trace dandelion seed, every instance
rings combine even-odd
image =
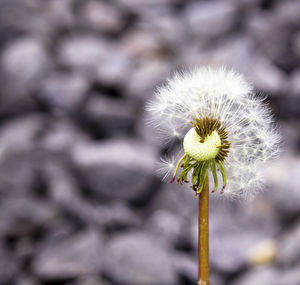
[[[213,192],[218,191],[232,197],[249,197],[257,193],[263,182],[263,164],[278,154],[280,138],[274,125],[270,110],[263,102],[264,98],[260,98],[254,94],[252,87],[240,74],[225,68],[219,68],[215,69],[204,67],[194,69],[189,72],[175,74],[173,78],[169,79],[165,85],[158,89],[153,99],[148,103],[146,108],[150,116],[150,121],[159,131],[162,136],[168,140],[173,137],[183,138],[183,154],[176,162],[172,162],[173,174],[173,179],[180,183],[190,180],[193,188],[198,194],[202,191],[205,177],[209,174],[213,177],[215,186]],[[165,160],[164,177],[170,176],[170,166]],[[221,174],[223,183],[219,183],[218,170]]]

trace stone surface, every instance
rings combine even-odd
[[[49,65],[49,61],[47,53],[44,46],[42,42],[35,38],[28,37],[19,39],[13,42],[8,45],[3,53],[1,58],[2,66],[3,70],[10,81],[14,83],[11,88],[15,89],[19,92],[24,88],[30,89],[45,73]]]
[[[41,147],[50,152],[55,153],[65,153],[69,151],[71,147],[77,143],[87,141],[88,135],[81,131],[78,126],[69,120],[62,119],[58,119],[53,121],[48,125],[48,129],[41,139],[40,142]]]
[[[136,115],[136,108],[132,105],[130,101],[121,99],[115,99],[99,95],[98,96],[94,95],[85,106],[84,113],[85,118],[91,122],[96,130],[103,136],[116,136],[116,135],[132,133],[134,127]]]
[[[152,214],[147,222],[146,227],[147,227],[149,232],[150,232],[158,238],[163,240],[170,244],[175,244],[180,235],[181,227],[180,220],[177,216],[177,215],[171,213],[171,212],[164,210],[158,210]]]
[[[29,116],[25,116],[11,120],[4,124],[0,128],[0,134],[1,138],[0,145],[0,156],[2,158],[10,153],[32,150],[37,144],[39,135],[42,131],[44,126],[44,117],[38,114],[33,114]]]
[[[170,66],[167,62],[159,61],[155,61],[151,60],[153,61],[148,61],[144,62],[141,66],[135,69],[131,75],[126,87],[127,89],[128,95],[132,98],[140,100],[145,100],[145,98],[149,98],[151,93],[152,95],[154,91],[154,86],[161,84],[162,79],[170,75]]]
[[[0,251],[0,253],[2,257],[0,261],[0,283],[3,284],[8,284],[12,282],[13,282],[15,276],[16,276],[18,268],[18,264],[17,260],[14,260],[5,249],[1,246]]]
[[[111,48],[111,44],[107,41],[94,37],[86,35],[78,35],[66,39],[61,43],[59,56],[60,60],[64,65],[72,67],[76,70],[85,71],[92,71],[96,69],[100,64],[102,60],[105,60],[106,56],[110,55]]]
[[[81,13],[84,23],[88,24],[92,28],[100,32],[111,34],[114,34],[120,32],[124,24],[122,12],[112,5],[109,5],[109,3],[94,1],[86,1],[82,8]]]
[[[165,52],[166,48],[164,41],[160,40],[159,36],[154,33],[150,31],[147,32],[141,29],[139,30],[133,31],[124,35],[121,42],[124,49],[127,53],[133,56],[137,56],[141,59],[149,57],[152,58],[158,58],[163,56]]]
[[[289,99],[283,101],[283,108],[288,117],[292,116],[299,113],[300,111],[299,107],[300,105],[300,86],[299,82],[300,76],[300,70],[296,69],[291,75],[290,77],[289,84],[289,91],[287,96],[285,97]]]
[[[269,267],[260,267],[251,270],[243,275],[232,283],[234,285],[248,285],[255,284],[259,285],[272,284],[277,285],[282,284],[280,281],[280,275],[278,271],[277,272],[275,268]]]
[[[38,285],[38,280],[35,279],[25,275],[21,275],[15,282],[17,282],[14,284],[19,285]]]
[[[235,23],[235,17],[234,17],[238,10],[236,5],[231,1],[226,2],[216,1],[212,1],[210,2],[203,2],[193,3],[188,6],[186,12],[186,19],[188,23],[188,26],[193,36],[201,38],[209,38],[207,39],[215,38],[229,32],[233,27]],[[208,26],[211,29],[207,29]]]
[[[108,86],[116,86],[120,88],[124,88],[127,82],[129,77],[129,73],[131,73],[133,66],[134,58],[132,57],[124,51],[117,49],[113,51],[101,61],[101,64],[97,67],[96,72],[95,79],[96,77],[97,82],[104,84]]]
[[[71,110],[79,106],[83,99],[88,89],[88,83],[86,79],[82,76],[78,74],[70,74],[58,73],[53,76],[47,77],[42,83],[41,92],[39,95],[42,101],[43,101],[51,107],[55,109],[62,110]]]
[[[6,236],[14,238],[34,235],[34,230],[43,226],[44,224],[49,223],[54,219],[57,213],[56,209],[45,203],[33,198],[29,199],[28,197],[24,198],[17,198],[14,197],[10,198],[6,198],[2,203],[0,213],[1,211],[1,215],[0,226],[1,231],[0,233],[2,238]]]
[[[107,285],[112,284],[107,281],[105,281],[101,279],[97,276],[88,276],[90,277],[85,277],[79,278],[74,281],[68,282],[67,285]]]
[[[296,16],[299,11],[299,3],[294,2],[293,4],[287,2],[283,3],[278,2],[273,11],[253,13],[248,22],[250,33],[258,43],[261,49],[271,61],[283,68],[288,70],[296,67],[298,62],[295,54],[291,47],[292,45],[290,44],[298,25]]]
[[[289,83],[290,88],[290,92],[295,98],[299,99],[300,89],[300,84],[299,80],[300,76],[300,70],[298,69],[291,74],[290,79],[290,85]]]
[[[88,274],[97,274],[101,272],[103,261],[103,247],[101,237],[97,232],[91,231],[86,232],[82,232],[64,240],[53,241],[45,245],[38,254],[33,265],[33,272],[43,280],[57,281],[62,280],[66,280]]]
[[[279,247],[278,261],[286,266],[289,266],[294,264],[298,262],[300,257],[300,247],[298,242],[300,235],[300,222],[298,221],[297,221],[292,229],[287,232],[282,236],[280,240]]]
[[[16,198],[25,196],[33,192],[34,187],[35,188],[37,176],[36,157],[35,153],[28,151],[30,152],[24,152],[9,154],[2,155],[0,163],[0,187],[1,195],[5,197],[8,196],[16,196]]]
[[[273,194],[268,192],[265,194],[271,198],[277,211],[281,211],[285,213],[285,215],[290,215],[292,216],[298,214],[300,209],[300,204],[298,203],[300,195],[299,188],[298,189],[299,182],[298,175],[300,167],[300,161],[298,157],[291,154],[287,153],[284,155],[282,155],[282,159],[277,160],[271,163],[268,168],[266,173],[268,184],[270,189],[276,189]]]
[[[290,268],[288,268],[281,272],[281,274],[280,279],[279,279],[281,283],[279,284],[284,284],[297,285],[300,279],[299,264],[298,264],[294,266],[296,267]]]
[[[83,176],[94,195],[100,199],[123,199],[131,201],[134,200],[144,199],[152,192],[151,185],[153,181],[153,174],[156,154],[153,149],[131,140],[123,140],[115,139],[113,140],[107,140],[100,143],[88,143],[75,146],[72,152],[73,159],[79,171]]]
[[[175,271],[170,260],[168,250],[156,239],[154,239],[149,235],[143,233],[139,233],[131,232],[133,233],[124,234],[112,239],[106,249],[106,269],[110,277],[117,282],[125,284],[140,285],[160,284],[164,285],[171,284],[178,284]]]

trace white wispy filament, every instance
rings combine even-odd
[[[224,163],[227,173],[227,185],[224,194],[233,197],[251,197],[261,188],[263,180],[262,172],[264,164],[278,153],[280,138],[275,126],[269,109],[254,92],[250,84],[245,80],[243,76],[223,67],[215,69],[207,67],[193,69],[188,72],[177,73],[174,77],[168,80],[166,84],[158,89],[154,97],[147,105],[146,109],[150,115],[150,122],[159,130],[159,134],[167,141],[172,137],[183,139],[185,135],[192,126],[190,122],[198,118],[208,117],[217,119],[226,130],[230,147]],[[174,168],[177,162],[173,161],[162,160],[164,164],[164,174],[168,175],[172,172],[170,167]]]

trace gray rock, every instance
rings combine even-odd
[[[5,116],[18,113],[19,114],[25,113],[32,110],[35,106],[31,96],[37,89],[40,81],[47,73],[51,66],[48,54],[42,41],[38,38],[27,36],[29,37],[20,37],[8,42],[3,49],[0,57],[1,69],[0,83],[2,87],[2,94],[0,100],[0,114]]]
[[[160,136],[159,137],[157,131],[153,126],[153,125],[149,123],[149,119],[150,119],[147,113],[145,112],[144,112],[141,117],[139,117],[136,121],[135,127],[135,131],[141,139],[151,146],[157,149],[161,149],[165,144],[165,143]]]
[[[172,263],[172,257],[163,244],[149,235],[143,233],[134,232],[121,235],[111,240],[106,249],[106,266],[105,266],[107,274],[115,281],[122,284],[142,285],[159,284],[165,285],[174,284],[178,284],[175,272]]]
[[[292,46],[293,44],[293,50],[300,59],[300,34],[299,32],[294,36]]]
[[[161,83],[164,79],[170,75],[171,65],[169,62],[165,62],[161,60],[159,61],[154,61],[153,60],[144,62],[141,66],[136,68],[131,75],[126,87],[128,95],[129,96],[138,100],[143,100],[152,96],[156,86]]]
[[[125,52],[138,59],[142,61],[146,58],[154,59],[158,59],[164,57],[167,51],[166,43],[159,35],[159,34],[148,28],[139,28],[125,34],[121,41],[121,45]]]
[[[299,28],[300,24],[299,21],[300,3],[297,1],[286,1],[282,2],[276,2],[274,11],[277,15],[277,18],[279,22],[288,24],[291,28]]]
[[[32,114],[33,115],[18,118],[18,119],[11,120],[1,126],[0,133],[1,138],[0,143],[0,183],[1,193],[6,196],[16,195],[28,195],[32,190],[34,188],[36,176],[36,166],[35,162],[37,157],[37,153],[35,150],[38,145],[38,137],[43,128],[43,123],[44,117]]]
[[[282,121],[279,122],[280,130],[281,135],[284,139],[282,143],[282,149],[285,150],[295,150],[299,149],[299,143],[300,131],[298,127],[299,125],[299,120],[293,120],[292,122]],[[289,102],[289,99],[284,100]]]
[[[39,21],[44,25],[43,29],[48,33],[55,34],[58,30],[66,28],[70,29],[74,27],[76,20],[73,10],[75,0],[70,0],[62,1],[58,0],[54,0],[50,2],[44,3],[43,8],[44,9],[43,18]]]
[[[37,228],[49,223],[54,219],[57,214],[56,209],[52,206],[48,204],[31,197],[29,199],[28,195],[26,198],[20,197],[14,197],[3,199],[0,212],[1,213],[0,228],[0,235],[7,236],[16,237],[27,236],[31,236]]]
[[[237,3],[245,9],[250,9],[252,8],[257,9],[257,8],[260,4],[260,0],[242,0],[238,1],[234,1]]]
[[[68,284],[66,285],[109,285],[110,283],[101,279],[97,276],[92,276],[88,275],[90,276],[84,276],[86,277],[79,278],[74,281],[66,283]]]
[[[152,10],[158,10],[158,11],[164,8],[169,4],[169,5],[174,3],[174,0],[157,0],[153,1],[149,0],[144,0],[138,1],[140,0],[117,0],[118,3],[123,7],[134,12],[139,13],[142,15],[147,12],[147,10],[151,9]]]
[[[112,44],[100,38],[86,35],[78,35],[69,38],[65,38],[61,43],[59,47],[59,58],[61,63],[67,66],[71,67],[75,70],[92,72],[98,67],[105,58],[111,54],[112,50]]]
[[[102,96],[94,96],[88,101],[84,110],[85,117],[92,122],[94,127],[97,131],[105,136],[119,136],[122,134],[127,134],[132,132],[134,128],[136,113],[134,106],[130,101],[122,99],[113,99]]]
[[[299,16],[300,7],[299,3],[295,1],[287,1],[283,2],[278,2],[274,9],[272,11],[264,12],[257,12],[253,13],[247,23],[249,28],[249,32],[258,43],[262,52],[276,65],[288,70],[297,67],[298,59],[292,48],[291,39],[299,27],[298,14]]]
[[[34,278],[21,274],[23,275],[19,275],[16,281],[15,280],[16,284],[17,285],[39,285],[38,280],[35,280]]]
[[[117,86],[121,88],[126,85],[133,67],[133,58],[132,58],[120,49],[120,47],[116,47],[116,49],[111,51],[110,55],[104,58],[98,66],[96,70],[95,79],[98,82],[110,86]]]
[[[299,242],[300,234],[300,221],[296,221],[298,222],[288,231],[280,238],[280,242],[278,242],[279,247],[278,262],[288,268],[292,265],[298,262],[300,257],[300,246],[298,240]]]
[[[59,119],[53,121],[49,127],[46,134],[41,138],[40,143],[41,147],[46,150],[53,153],[67,153],[74,144],[85,141],[87,140],[87,136],[75,125],[69,120]]]
[[[1,255],[0,264],[0,283],[3,284],[7,284],[11,283],[12,284],[16,275],[18,271],[18,264],[17,260],[14,260],[5,249],[1,246],[0,251],[0,257]]]
[[[3,0],[0,4],[0,35],[6,37],[11,38],[12,35],[18,35],[26,33],[36,34],[40,35],[49,31],[51,29],[48,25],[48,9],[50,5],[45,4],[38,0],[26,0],[22,1],[16,0]],[[56,6],[59,1],[54,0],[50,2],[55,2]],[[63,2],[69,2],[68,0]]]
[[[210,279],[211,284],[214,285],[221,285],[226,284],[224,280],[225,278],[221,275],[215,274],[211,274]]]
[[[88,89],[89,85],[87,80],[82,76],[78,74],[55,73],[51,76],[48,76],[41,84],[41,91],[39,94],[40,99],[51,107],[55,109],[62,110],[72,110],[80,105]]]
[[[82,199],[79,188],[77,182],[72,175],[65,164],[56,160],[48,160],[43,167],[43,175],[47,182],[47,186],[49,193],[49,198],[63,211],[68,213],[77,219],[83,222],[88,225],[97,225],[103,226],[103,219],[100,212],[96,207],[92,205],[87,201]]]
[[[126,204],[121,202],[116,202],[98,207],[96,207],[96,211],[94,215],[95,222],[102,227],[109,228],[119,227],[134,228],[140,227],[144,224],[141,218],[135,211]]]
[[[72,204],[73,201],[79,199],[79,190],[76,181],[70,172],[65,164],[57,159],[56,160],[52,159],[48,159],[42,166],[43,175],[46,181],[49,194],[50,198],[54,201],[58,203]]]
[[[256,89],[267,93],[273,95],[278,96],[281,92],[285,92],[287,87],[286,82],[285,74],[278,68],[273,64],[266,58],[260,55],[256,55],[256,57],[252,58],[252,63],[255,67],[248,70],[244,67],[245,74],[254,85]]]
[[[2,53],[1,60],[3,71],[8,80],[7,84],[12,84],[11,89],[17,92],[21,92],[23,88],[27,88],[27,93],[45,74],[49,67],[49,59],[46,51],[44,46],[42,42],[35,38],[27,37],[29,38],[21,38],[11,42]]]
[[[149,233],[153,234],[155,236],[159,239],[161,239],[165,241],[169,244],[175,244],[178,239],[180,235],[181,227],[180,220],[178,216],[168,211],[164,210],[158,210],[152,214],[146,223],[146,229],[147,227]]]
[[[237,5],[235,5],[233,1],[212,1],[208,2],[201,2],[193,3],[187,6],[186,13],[186,20],[188,23],[189,31],[190,29],[192,35],[202,40],[205,39],[210,39],[219,37],[229,32],[234,26],[236,19],[237,11],[238,13]]]
[[[1,157],[0,164],[0,187],[1,195],[10,197],[19,196],[26,196],[32,194],[33,190],[35,186],[37,176],[36,157],[34,153],[30,151],[26,152],[16,152],[16,153],[6,154]]]
[[[289,94],[296,98],[299,98],[300,92],[300,69],[296,69],[292,74],[291,73],[289,85],[290,87],[290,92]],[[300,45],[300,42],[299,43]],[[300,49],[300,46],[299,47]]]
[[[300,278],[299,264],[296,265],[296,266],[292,268],[288,268],[280,272],[280,276],[279,281],[280,279],[280,284],[298,285]]]
[[[169,212],[175,216],[180,216],[188,220],[194,215],[197,208],[197,200],[194,193],[190,188],[185,185],[171,184],[166,180],[162,185],[157,194],[154,198],[150,206],[150,212],[154,213],[161,210]]]
[[[103,247],[101,237],[99,234],[93,231],[88,231],[77,234],[65,239],[50,243],[46,243],[44,247],[39,252],[34,260],[32,268],[34,273],[41,279],[50,281],[66,280],[90,274],[98,274],[102,271],[103,257]]]
[[[266,266],[268,267],[261,267],[253,269],[247,272],[240,277],[239,277],[234,281],[230,284],[235,285],[251,285],[253,284],[260,285],[273,284],[271,285],[288,284],[290,283],[281,283],[280,280],[280,275],[278,271],[275,268]]]
[[[299,181],[300,161],[298,157],[290,153],[286,153],[285,155],[281,155],[280,159],[277,160],[270,163],[266,171],[267,184],[270,189],[275,189],[271,192],[272,191],[267,191],[266,195],[272,202],[277,212],[289,216],[298,215],[300,208],[300,204],[299,200],[300,198],[299,185]]]
[[[187,32],[186,34],[186,26],[187,25],[183,24],[184,20],[182,14],[176,14],[170,9],[159,9],[148,9],[143,13],[143,17],[141,18],[138,27],[143,31],[145,35],[152,35],[160,42],[162,55],[171,56],[177,53],[180,47],[186,46],[186,42],[190,40]],[[138,32],[136,35],[138,36]]]
[[[1,136],[0,145],[0,158],[2,158],[10,153],[14,153],[19,152],[31,150],[37,145],[38,141],[38,137],[39,133],[43,130],[45,117],[38,114],[31,114],[31,115],[18,118],[10,120],[6,123],[2,124],[0,131],[0,138]]]
[[[100,2],[92,0],[90,1],[86,1],[83,6],[80,12],[83,20],[85,24],[94,29],[100,32],[111,34],[119,33],[124,24],[123,14],[122,16],[121,10],[108,3]]]
[[[228,45],[220,48],[221,54],[227,53],[227,60],[225,54],[225,63],[236,68],[245,75],[250,82],[254,85],[255,89],[265,92],[271,95],[278,95],[283,92],[286,92],[287,88],[286,83],[286,78],[285,74],[268,59],[264,54],[257,50],[253,41],[249,38],[239,38],[239,37],[228,42]]]
[[[146,198],[150,193],[153,180],[153,174],[156,154],[152,149],[132,140],[108,140],[97,143],[89,143],[78,145],[72,149],[72,157],[76,166],[84,178],[89,187],[95,196],[99,198],[113,199],[137,200]]]
[[[198,275],[198,261],[196,257],[192,257],[186,254],[180,253],[174,253],[172,257],[172,262],[175,269],[178,274],[191,282],[196,284]]]
[[[136,227],[142,224],[140,217],[133,212],[124,202],[118,202],[101,205],[94,205],[91,200],[82,199],[77,182],[64,164],[54,160],[54,161],[48,160],[43,167],[43,174],[46,180],[50,198],[64,211],[66,211],[73,216],[82,221],[86,224],[96,226],[101,228],[128,227]]]
[[[296,69],[290,76],[290,79],[288,84],[289,88],[288,92],[284,97],[280,105],[281,109],[282,107],[282,112],[284,112],[290,116],[293,115],[297,116],[300,112],[300,70]],[[284,139],[290,139],[288,138],[284,137],[286,138]]]
[[[196,210],[198,203],[194,193],[189,187],[180,185],[172,184],[165,182],[158,191],[152,202],[149,206],[149,212],[153,213],[148,222],[153,227],[148,230],[157,235],[160,235],[162,239],[173,245],[180,248],[192,247],[190,232],[191,225],[194,221]],[[163,226],[166,222],[170,219],[169,223]],[[162,220],[158,219],[162,215]]]

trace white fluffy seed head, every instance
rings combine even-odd
[[[257,193],[263,182],[263,164],[277,155],[279,151],[280,137],[274,125],[270,110],[263,102],[264,98],[260,98],[254,94],[252,86],[248,83],[242,75],[223,67],[214,69],[207,67],[201,67],[187,72],[177,73],[163,86],[157,89],[154,97],[146,106],[149,116],[149,120],[159,131],[160,135],[164,138],[174,137],[183,139],[191,127],[191,121],[196,118],[202,118],[206,116],[217,119],[227,131],[230,145],[229,154],[225,161],[225,165],[228,175],[228,183],[224,194],[233,197],[250,197]]]

